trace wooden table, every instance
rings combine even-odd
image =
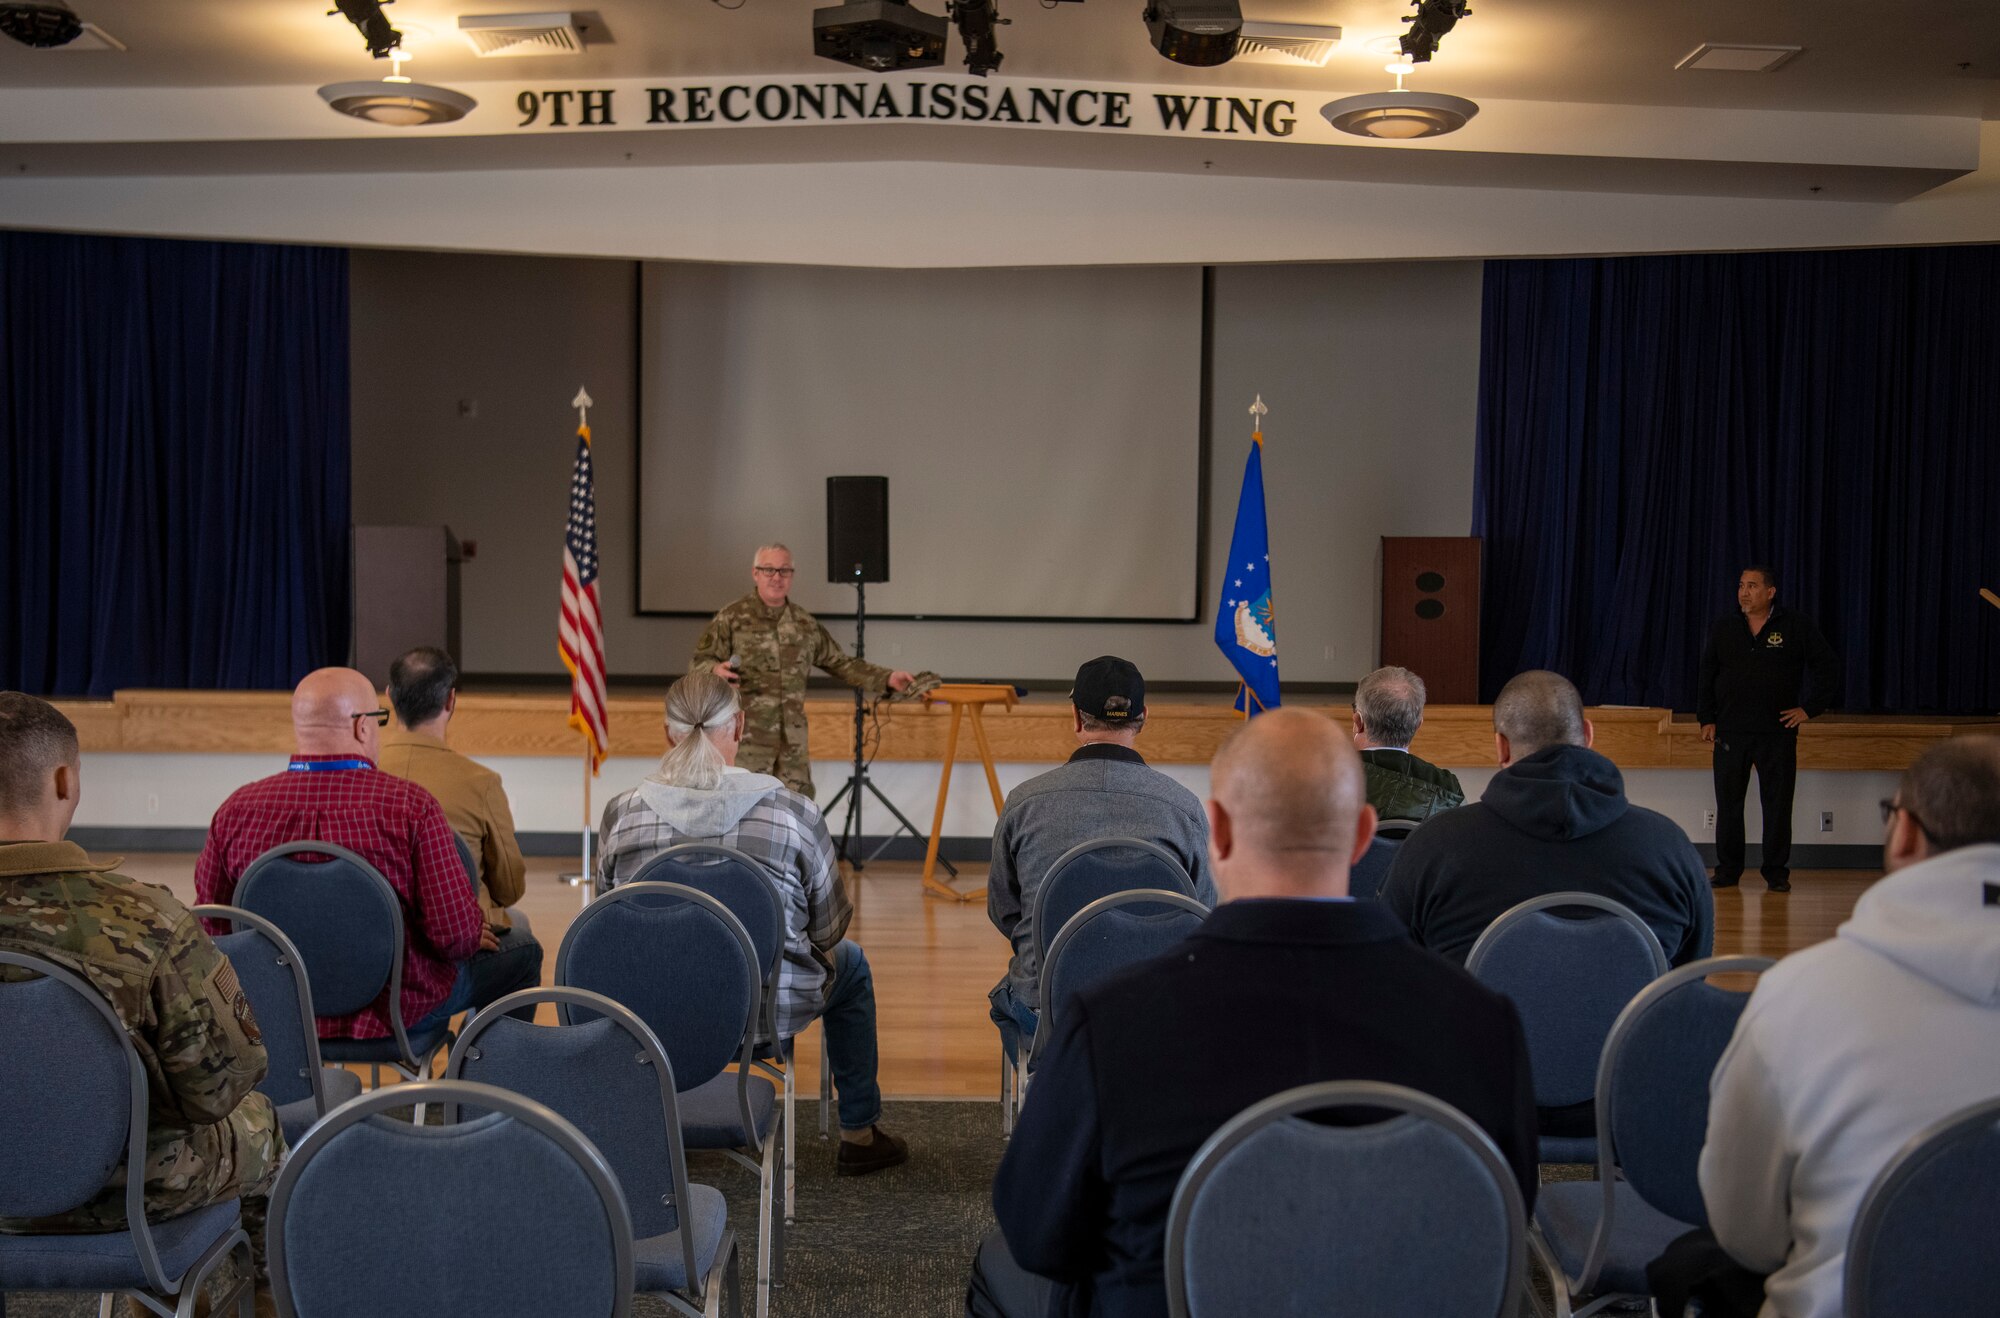
[[[996,766],[981,717],[985,706],[998,704],[1011,711],[1018,701],[1014,686],[999,684],[945,683],[922,696],[926,706],[943,703],[951,707],[951,718],[944,749],[938,798],[921,877],[925,891],[964,903],[982,895],[985,887],[961,892],[935,876],[935,872],[952,775],[955,763],[961,722],[968,716],[997,815],[1004,809],[1004,797],[998,782]]]

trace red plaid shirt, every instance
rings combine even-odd
[[[256,858],[277,845],[301,841],[324,841],[350,849],[377,867],[402,899],[407,942],[402,984],[402,1013],[406,1025],[412,1025],[444,1001],[455,982],[459,964],[477,952],[484,920],[441,807],[422,787],[370,767],[350,770],[282,772],[237,789],[216,812],[195,870],[196,890],[201,903],[230,903],[238,880]],[[390,1035],[386,990],[374,1005],[349,1016],[316,1018],[320,1038],[380,1038]],[[349,756],[298,755],[294,761],[339,760]]]

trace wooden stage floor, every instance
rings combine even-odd
[[[879,862],[853,883],[857,914],[848,935],[867,949],[877,991],[881,1086],[889,1098],[997,1098],[998,1038],[987,1016],[986,994],[1005,970],[1008,945],[987,921],[983,900],[959,904],[923,896],[916,862]],[[1878,873],[1871,870],[1795,871],[1791,894],[1769,894],[1753,874],[1739,888],[1717,892],[1717,953],[1782,956],[1830,937]],[[576,860],[530,858],[528,892],[522,904],[546,950],[544,979],[553,975],[555,949],[579,906],[579,891],[558,881],[559,872],[576,869]],[[123,872],[170,887],[183,900],[192,902],[193,855],[148,854],[129,856]],[[799,1043],[804,1076],[818,1075],[818,1030],[811,1030]],[[960,888],[974,887],[984,880],[984,866],[961,864]]]

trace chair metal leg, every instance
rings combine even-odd
[[[766,1139],[759,1171],[759,1225],[756,1270],[756,1318],[768,1318],[769,1310],[774,1240],[773,1231],[774,1208],[777,1141]]]
[[[100,1298],[99,1311],[99,1318],[113,1318],[114,1293],[103,1293]]]
[[[819,1133],[822,1140],[829,1138],[834,1091],[829,1049],[826,1042],[826,1032],[822,1022],[821,1031]]]
[[[796,1055],[794,1051],[794,1059],[784,1068],[784,1137],[783,1144],[784,1220],[789,1223],[795,1218],[795,1103],[796,1087],[795,1083]]]

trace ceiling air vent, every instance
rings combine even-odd
[[[1708,42],[1701,45],[1675,65],[1676,70],[1697,69],[1707,71],[1761,72],[1774,71],[1804,49],[1797,45],[1768,45]]]
[[[458,20],[459,31],[478,56],[485,58],[571,55],[583,53],[584,41],[574,13],[566,11],[515,14],[462,16]]]
[[[1277,64],[1300,64],[1313,67],[1324,67],[1335,51],[1341,36],[1341,27],[1244,21],[1241,25],[1235,59],[1240,61]]]

